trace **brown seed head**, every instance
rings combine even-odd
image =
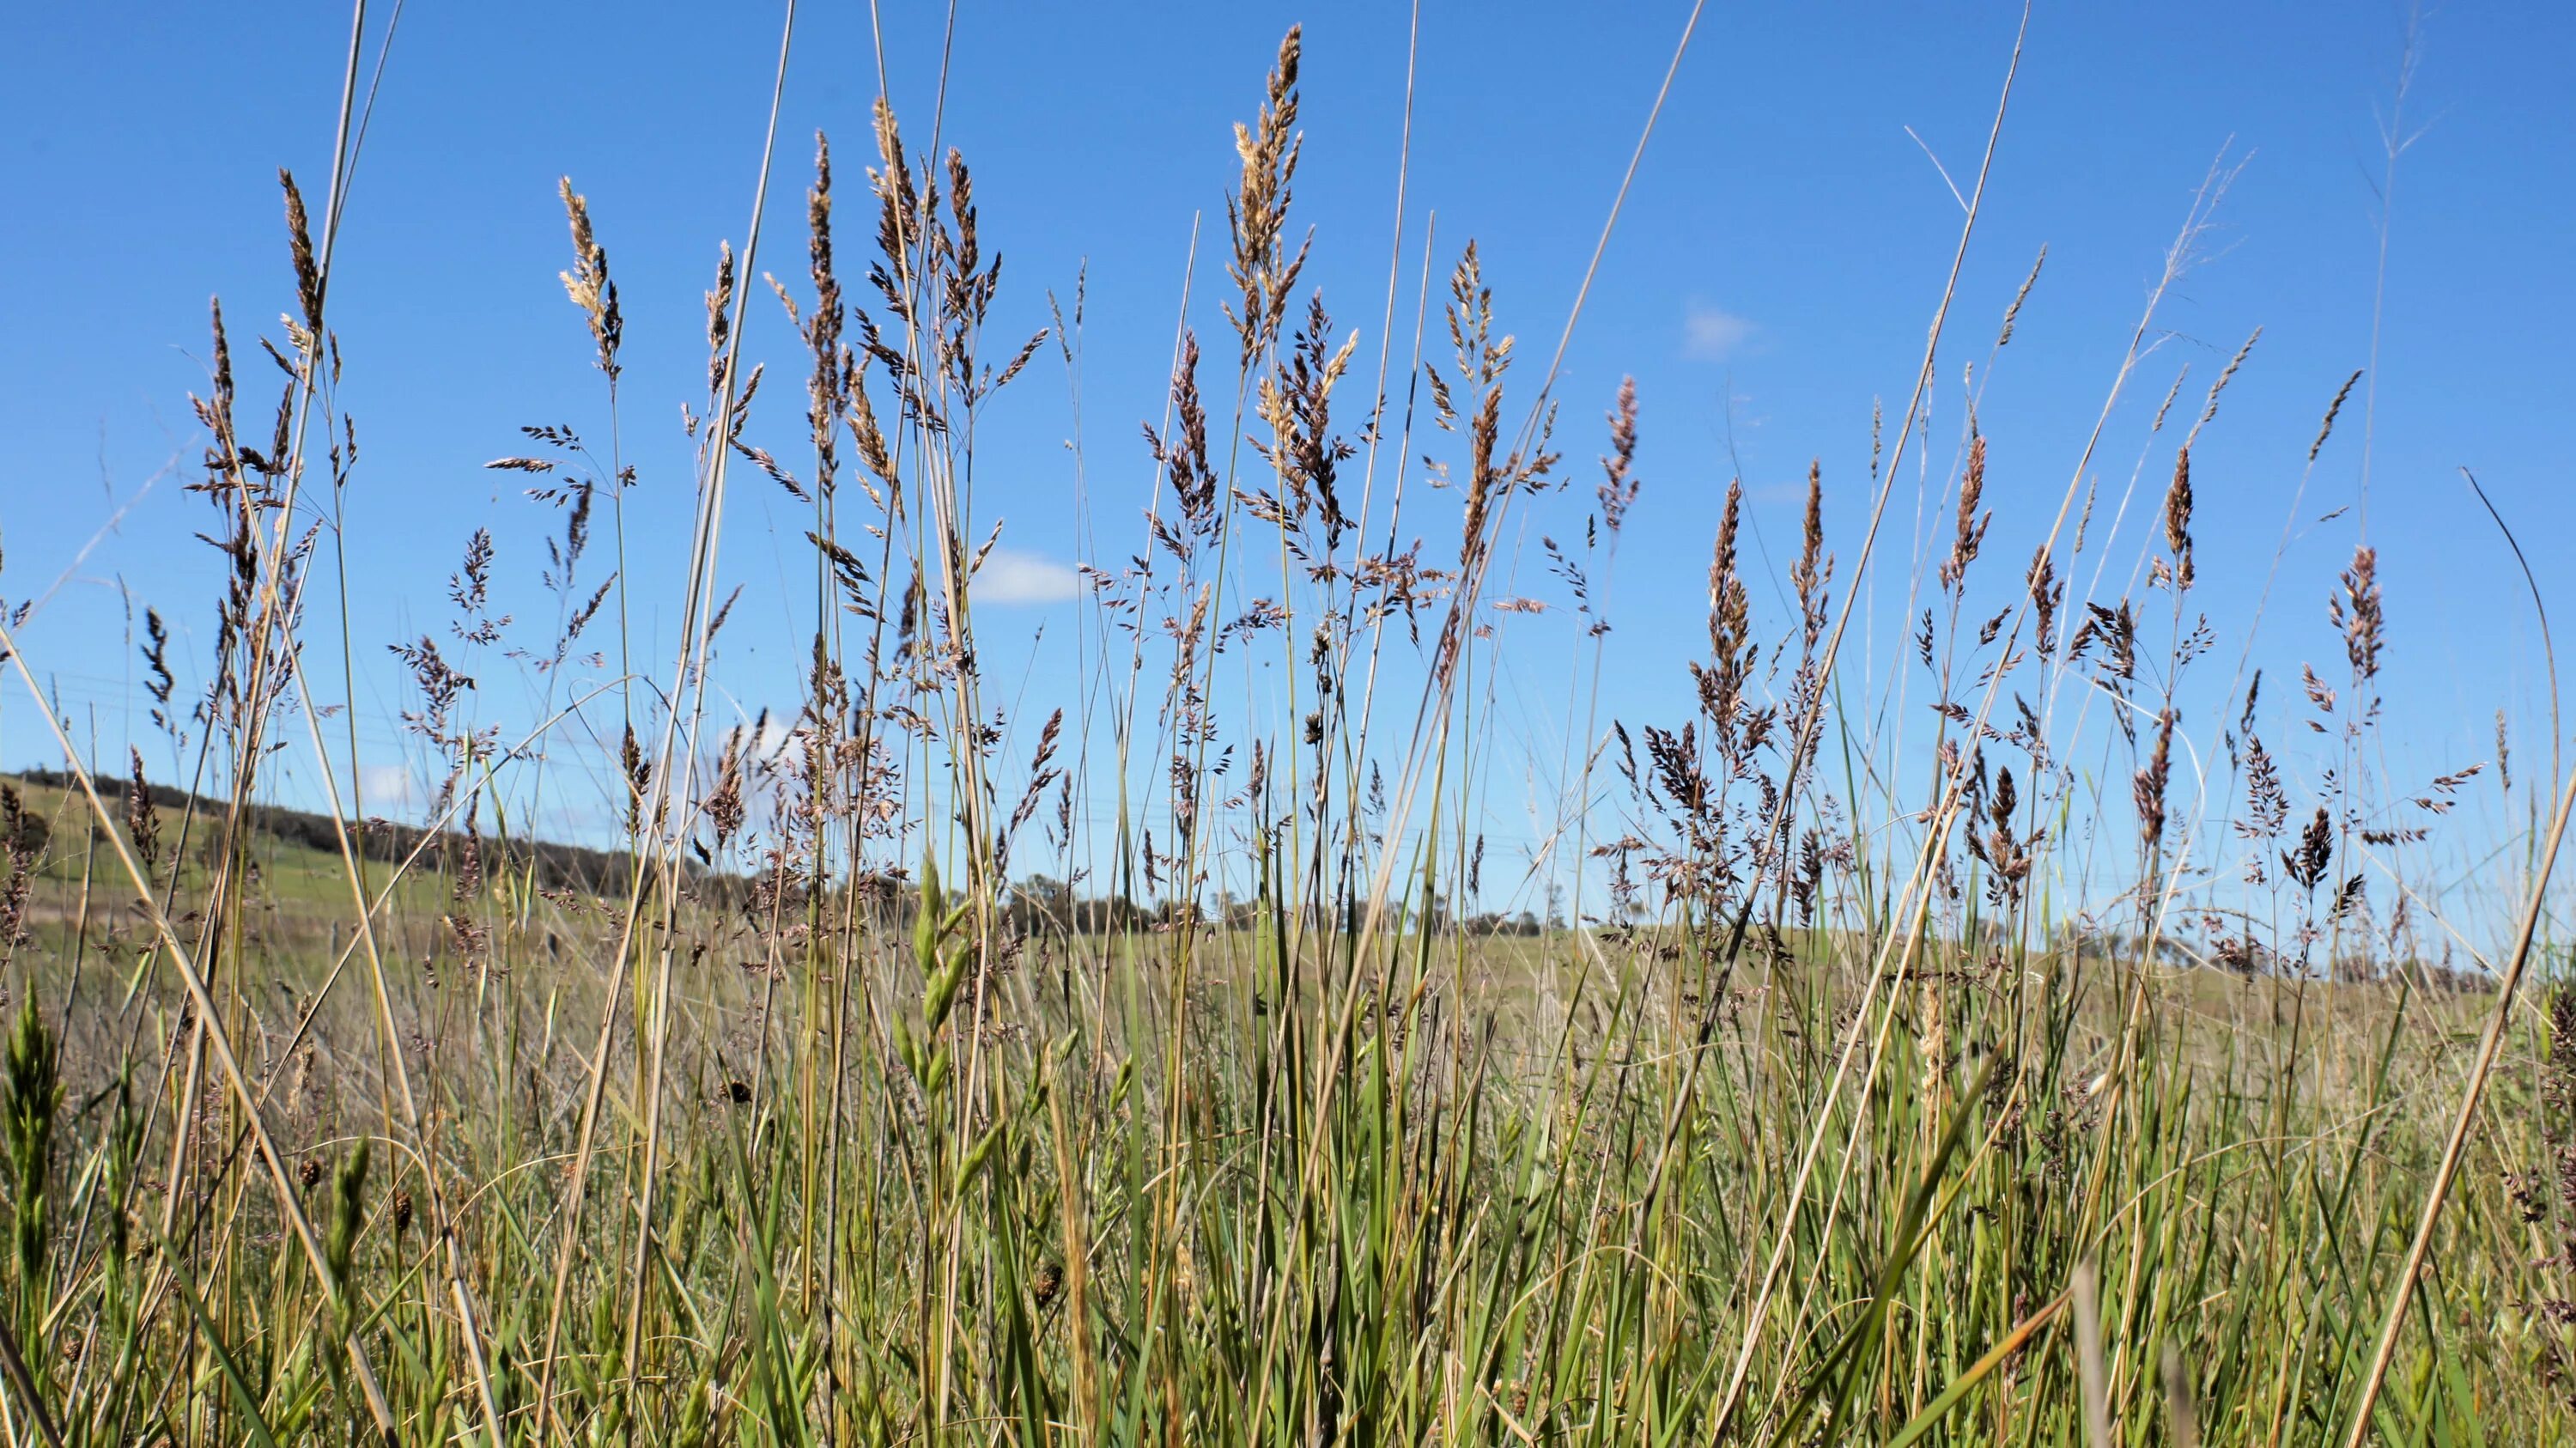
[[[285,198],[292,256],[305,327],[318,346],[322,327],[323,281],[316,259],[305,205],[291,173],[281,168],[278,174]]]
[[[1626,512],[1637,496],[1639,485],[1631,473],[1636,441],[1637,406],[1634,377],[1624,377],[1614,407],[1608,416],[1611,432],[1612,455],[1602,459],[1605,477],[1597,492],[1603,522],[1614,534],[1621,530]]]
[[[1985,439],[1979,434],[1972,437],[1967,463],[1959,489],[1957,528],[1952,550],[1938,572],[1943,590],[1955,592],[1978,553],[1992,517],[1990,512],[1980,517],[1978,511],[1985,479],[1987,449]]]
[[[2190,528],[2193,505],[2189,446],[2178,451],[2174,474],[2164,503],[2163,518],[2165,537],[2172,554],[2175,583],[2178,591],[2188,591],[2194,583],[2193,543]]]
[[[559,179],[559,192],[569,217],[574,251],[574,268],[559,274],[570,299],[581,308],[598,347],[597,366],[614,381],[619,373],[617,354],[622,335],[622,315],[604,251],[595,238],[585,199],[574,192],[568,176]]]
[[[2341,576],[2342,591],[2330,598],[2330,619],[2345,638],[2348,660],[2357,681],[2367,683],[2379,672],[2384,620],[2381,595],[2375,576],[2376,562],[2375,549],[2365,545],[2356,547],[2352,563]]]

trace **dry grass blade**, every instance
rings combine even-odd
[[[2108,1368],[2101,1323],[2100,1278],[2098,1263],[2089,1254],[2076,1267],[2072,1288],[2073,1333],[2076,1341],[2085,1438],[2088,1448],[2110,1448],[2114,1441],[2108,1403]]]
[[[1904,451],[1931,379],[1937,349],[1975,230],[2017,75],[2030,12],[2026,3],[1949,273],[1926,343],[1894,457],[1890,459],[1854,569],[1855,576],[1865,572]],[[1795,1211],[1783,1217],[1745,1323],[1743,1339],[1711,1425],[1711,1440],[1721,1439],[1742,1402],[1761,1323],[1787,1262]],[[1857,1013],[1853,1016],[1789,1193],[1793,1203],[1802,1203],[1850,1062],[1886,968],[1883,951]],[[1694,1051],[1666,1122],[1647,1187],[1650,1201],[1671,1163],[1703,1054]],[[1860,592],[1852,587],[1847,593],[1819,663],[1824,673],[1831,674]],[[1801,715],[1791,758],[1804,759],[1822,722],[1821,696]],[[1782,791],[1765,830],[1765,839],[1779,839],[1793,790]],[[1750,918],[1749,908],[1739,913],[1729,944],[1729,958],[1740,945]],[[1928,845],[1913,873],[1918,879],[1927,877],[1934,847]],[[1911,965],[1914,934],[1908,931],[1900,976]],[[1910,891],[1895,912],[1900,916],[1912,913],[1915,897]],[[1880,1052],[1872,1052],[1871,1076],[1874,1080]]]
[[[155,934],[201,1015],[200,1028],[233,1099],[239,1103],[256,1151],[274,1187],[278,1211],[290,1228],[316,1278],[334,1292],[340,1290],[283,1157],[260,1114],[257,1095],[251,1088],[220,1018],[217,1000],[156,898],[146,873],[124,837],[111,832],[106,835]],[[0,621],[0,653],[14,669],[66,762],[94,818],[113,817],[29,666],[11,627]],[[352,1334],[344,1345],[380,1431],[391,1436],[395,1424],[361,1340]]]
[[[2346,1448],[2361,1448],[2370,1435],[2371,1415],[2397,1352],[2406,1319],[2438,1223],[2468,1149],[2481,1102],[2505,1043],[2517,992],[2530,961],[2545,905],[2547,887],[2576,802],[2576,773],[2568,775],[2526,886],[2527,896],[2514,943],[2496,985],[2495,1002],[2484,1029],[2453,1122],[2425,1196],[2412,1239],[2395,1281],[2370,1366],[2344,1440]]]
[[[65,1441],[43,1399],[42,1393],[28,1368],[15,1334],[0,1322],[0,1372],[4,1372],[39,1434],[51,1448],[65,1448]]]

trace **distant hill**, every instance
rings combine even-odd
[[[623,894],[631,877],[630,853],[548,842],[513,839],[508,844],[508,863],[515,869],[533,868],[534,879],[545,888],[595,895]],[[336,862],[340,856],[339,836],[330,815],[255,803],[248,811],[253,828],[285,848],[318,852]],[[398,863],[411,857],[430,836],[430,831],[377,818],[358,823],[354,832],[365,860]],[[153,807],[170,820],[193,808],[201,819],[220,818],[228,806],[224,800],[194,796],[173,786],[152,783],[146,787]],[[13,775],[16,780],[39,789],[77,795],[78,780],[64,771],[37,769]],[[101,773],[94,781],[100,795],[120,808],[132,789],[129,781]],[[443,849],[464,844],[464,832],[447,830],[421,854],[424,862],[437,860]],[[487,833],[479,841],[488,869],[498,868],[498,842]]]

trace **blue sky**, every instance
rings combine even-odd
[[[1883,680],[1896,668],[1905,560],[1948,526],[1935,512],[1960,426],[1960,383],[2043,244],[2050,260],[1984,396],[1996,567],[2018,570],[2057,502],[2168,245],[2214,164],[2242,164],[2094,468],[2112,495],[2143,465],[2140,497],[2107,556],[2115,581],[2134,561],[2171,453],[2144,426],[2179,367],[2194,400],[2250,331],[2264,334],[2198,452],[2200,605],[2232,643],[2255,606],[2326,400],[2371,354],[2382,144],[2409,23],[2402,4],[2039,5],[1944,360],[1919,521],[1913,480],[1898,489],[1864,661]],[[483,461],[519,450],[520,423],[603,424],[589,341],[555,277],[568,258],[556,177],[586,193],[624,298],[640,598],[680,571],[691,495],[677,409],[703,392],[702,304],[718,239],[741,241],[777,43],[775,15],[753,6],[415,4],[404,10],[351,198],[332,299],[365,460],[351,497],[356,637],[386,642],[443,625],[445,580],[473,527],[492,527],[525,612],[547,516]],[[2012,6],[1713,5],[1701,21],[1559,380],[1565,452],[1584,476],[1621,375],[1638,378],[1645,491],[1621,560],[1605,712],[1678,718],[1723,485],[1739,469],[1752,500],[1752,561],[1786,571],[1807,462],[1821,458],[1837,551],[1857,545],[1873,400],[1902,401],[1961,220],[1937,163],[1969,184],[2019,16]],[[24,641],[78,725],[120,755],[137,690],[127,602],[153,604],[202,646],[219,572],[189,480],[211,295],[245,335],[290,297],[273,169],[292,166],[320,202],[348,21],[327,8],[95,5],[14,14],[0,96],[0,421],[15,444],[0,465],[0,597],[47,596]],[[2368,516],[2392,612],[2389,725],[2409,767],[2487,758],[2496,708],[2539,720],[2541,661],[2518,574],[2455,472],[2470,465],[2539,556],[2576,521],[2563,470],[2576,299],[2566,260],[2576,225],[2576,17],[2556,5],[2463,4],[2424,14],[2388,233]],[[1281,30],[1306,23],[1305,133],[1296,215],[1319,232],[1310,280],[1373,348],[1391,235],[1407,26],[1401,6],[968,5],[958,12],[943,132],[975,165],[987,241],[1009,257],[997,332],[1033,331],[1087,266],[1085,451],[1102,549],[1125,553],[1150,474],[1134,424],[1158,415],[1193,217],[1221,231],[1234,121],[1249,118]],[[1422,12],[1404,287],[1433,212],[1441,274],[1471,236],[1533,372],[1554,339],[1688,7],[1670,3],[1564,7],[1428,3]],[[864,6],[807,6],[788,78],[765,267],[796,275],[812,131],[834,134],[853,199],[879,67]],[[992,412],[979,502],[1039,586],[1077,551],[1067,386],[1051,352]],[[2358,399],[2300,504],[2255,659],[2281,679],[2337,657],[2322,602],[2356,537],[2362,453]],[[727,678],[749,707],[785,701],[802,631],[776,567],[805,526],[786,497],[738,479],[726,572],[749,585],[728,637]],[[1039,712],[1069,698],[1063,604],[979,609],[1004,694]],[[911,137],[927,139],[944,11],[887,5],[884,65]],[[1522,753],[1560,754],[1563,680],[1555,662],[1500,682]],[[401,675],[366,647],[356,705],[370,765],[397,758]],[[1534,514],[1514,591],[1548,596],[1536,534],[1579,531],[1585,485]],[[50,752],[19,698],[0,707],[0,763],[42,763]],[[796,372],[784,320],[757,309],[749,350]],[[783,387],[755,427],[784,453],[802,429]],[[1202,248],[1202,303],[1223,274]]]

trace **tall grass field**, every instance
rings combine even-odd
[[[273,290],[213,310],[186,479],[226,586],[139,613],[130,748],[55,703],[43,619],[0,599],[11,737],[42,743],[0,786],[0,1431],[12,1444],[1687,1445],[2540,1445],[2576,1442],[2576,999],[2544,900],[2576,784],[2546,739],[2425,775],[2386,745],[2383,663],[2427,640],[2362,545],[2326,590],[2286,580],[2257,619],[2204,612],[2194,538],[2278,516],[2193,476],[2195,442],[2228,424],[2233,362],[2173,388],[2141,367],[2209,218],[2192,209],[2073,458],[2017,461],[2008,517],[1987,494],[2015,447],[1960,406],[2045,290],[1927,294],[1921,364],[1884,398],[1865,474],[1807,476],[1801,533],[1758,550],[1726,479],[1645,477],[1637,442],[1692,408],[1559,376],[1571,320],[1533,333],[1465,236],[1401,233],[1378,291],[1327,305],[1306,269],[1339,243],[1299,212],[1302,37],[1289,29],[1267,74],[1243,74],[1235,169],[1197,235],[1160,411],[1080,446],[1087,534],[1060,698],[992,668],[976,632],[998,518],[975,500],[980,433],[1034,388],[1082,390],[1086,295],[1006,276],[977,227],[1011,206],[912,113],[747,155],[742,196],[805,190],[804,228],[709,240],[703,396],[641,398],[624,380],[617,227],[565,181],[560,333],[596,367],[585,419],[467,418],[530,527],[391,541],[340,526],[360,473],[329,281],[377,73],[353,49],[330,178],[285,176]],[[724,647],[746,628],[718,566],[751,494],[793,517],[798,696],[736,709]],[[1505,669],[1541,678],[1571,740],[1544,852],[1488,856],[1493,791],[1527,771],[1496,719]],[[405,802],[364,796],[352,680],[395,668],[427,788]],[[389,546],[461,555],[412,637],[360,637],[346,604]],[[1681,487],[1725,494],[1703,577],[1623,575],[1620,548]],[[1613,710],[1605,643],[1655,599],[1676,658],[1660,714]],[[670,428],[694,451],[685,531],[631,517],[634,439]],[[2452,918],[2420,861],[2466,815],[2497,822],[2480,909]],[[1966,258],[2012,116],[2013,53],[1980,152],[1949,158]],[[2299,477],[2353,446],[2367,392],[2319,396]],[[502,617],[495,570],[539,572],[550,616]],[[2297,679],[2250,666],[2257,622],[2310,662]],[[610,801],[587,838],[550,830],[571,797]],[[1898,538],[1919,508],[1940,520],[1919,563]],[[1618,210],[1579,221],[1598,273]]]

